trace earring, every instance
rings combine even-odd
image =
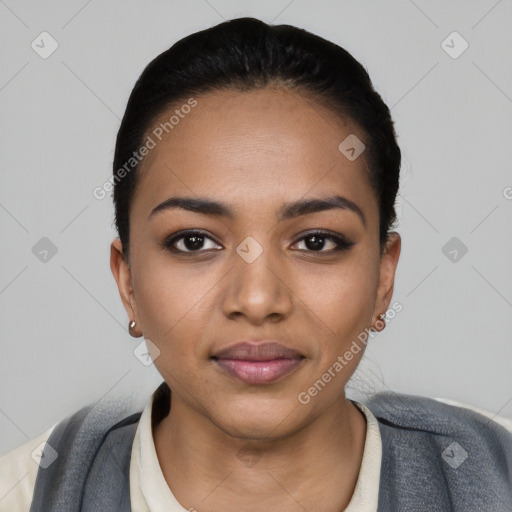
[[[384,313],[378,316],[379,320],[376,321],[374,325],[372,325],[372,329],[378,332],[382,331],[386,326],[386,320],[385,322],[386,314]],[[377,327],[377,324],[380,324],[380,327]]]
[[[132,320],[129,324],[129,333],[131,336],[136,338],[141,336],[141,334],[136,333],[134,329],[136,324],[136,321]]]

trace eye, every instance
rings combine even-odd
[[[204,233],[200,231],[189,231],[183,232],[176,233],[167,238],[164,243],[165,248],[173,252],[180,252],[184,253],[197,252],[204,252],[200,249],[217,249],[218,244]],[[208,240],[213,243],[208,247],[207,239]]]
[[[163,245],[167,250],[177,253],[183,253],[204,252],[211,249],[220,250],[222,247],[211,238],[201,231],[191,231],[179,232],[172,235],[165,240]],[[330,253],[349,249],[354,244],[341,235],[337,235],[328,231],[321,230],[308,233],[299,239],[295,244],[305,243],[306,248],[305,252],[313,252]],[[331,250],[324,250],[327,241],[331,241]],[[210,246],[207,245],[209,240]],[[298,250],[304,251],[303,248]]]
[[[302,243],[302,240],[308,249],[306,252],[315,252],[330,253],[338,251],[347,250],[355,244],[341,235],[337,235],[328,231],[320,230],[318,231],[310,232],[302,237],[297,243]],[[322,250],[325,246],[326,239],[331,242],[331,250]]]

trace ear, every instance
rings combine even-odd
[[[393,293],[395,273],[397,266],[401,250],[401,238],[398,232],[391,232],[381,257],[380,266],[380,274],[376,300],[374,308],[375,316],[372,321],[374,325],[381,314],[385,314],[388,309]]]
[[[140,327],[140,322],[138,316],[131,280],[131,273],[130,268],[124,257],[122,244],[120,239],[116,237],[111,244],[110,263],[110,267],[116,281],[120,295],[122,301],[128,316],[130,323],[133,319],[136,323],[135,329],[130,330],[130,334],[135,337],[143,336]]]

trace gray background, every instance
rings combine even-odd
[[[403,156],[398,228],[403,241],[393,300],[401,303],[404,309],[370,343],[363,363],[352,381],[348,394],[383,389],[453,399],[512,418],[511,335],[509,329],[512,318],[512,146],[511,142],[512,96],[512,1],[497,1],[287,1],[184,0],[176,1],[49,1],[40,3],[0,0],[0,32],[2,65],[0,71],[1,142],[0,163],[0,222],[2,237],[0,272],[1,355],[0,362],[0,455],[36,435],[87,403],[128,395],[141,408],[161,378],[153,366],[144,366],[132,351],[141,343],[127,334],[127,320],[109,265],[109,244],[115,235],[111,199],[96,200],[91,193],[110,176],[116,132],[133,84],[147,62],[180,38],[229,18],[250,14],[268,22],[296,24],[342,45],[367,67],[376,87],[392,110]],[[45,30],[58,42],[58,49],[45,60],[30,45]],[[58,251],[44,262],[37,255],[43,236],[52,241]],[[455,30],[470,46],[460,55],[462,39],[446,38]],[[442,249],[453,236],[459,245]]]

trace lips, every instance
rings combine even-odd
[[[262,384],[269,383],[281,378],[290,373],[301,364],[304,358],[300,353],[277,342],[267,342],[247,341],[232,345],[215,353],[212,358],[221,370],[249,384]]]
[[[288,348],[277,342],[267,342],[263,343],[251,342],[240,342],[219,351],[215,353],[213,357],[217,359],[236,359],[252,361],[268,361],[274,359],[294,359],[303,357],[298,351]]]

